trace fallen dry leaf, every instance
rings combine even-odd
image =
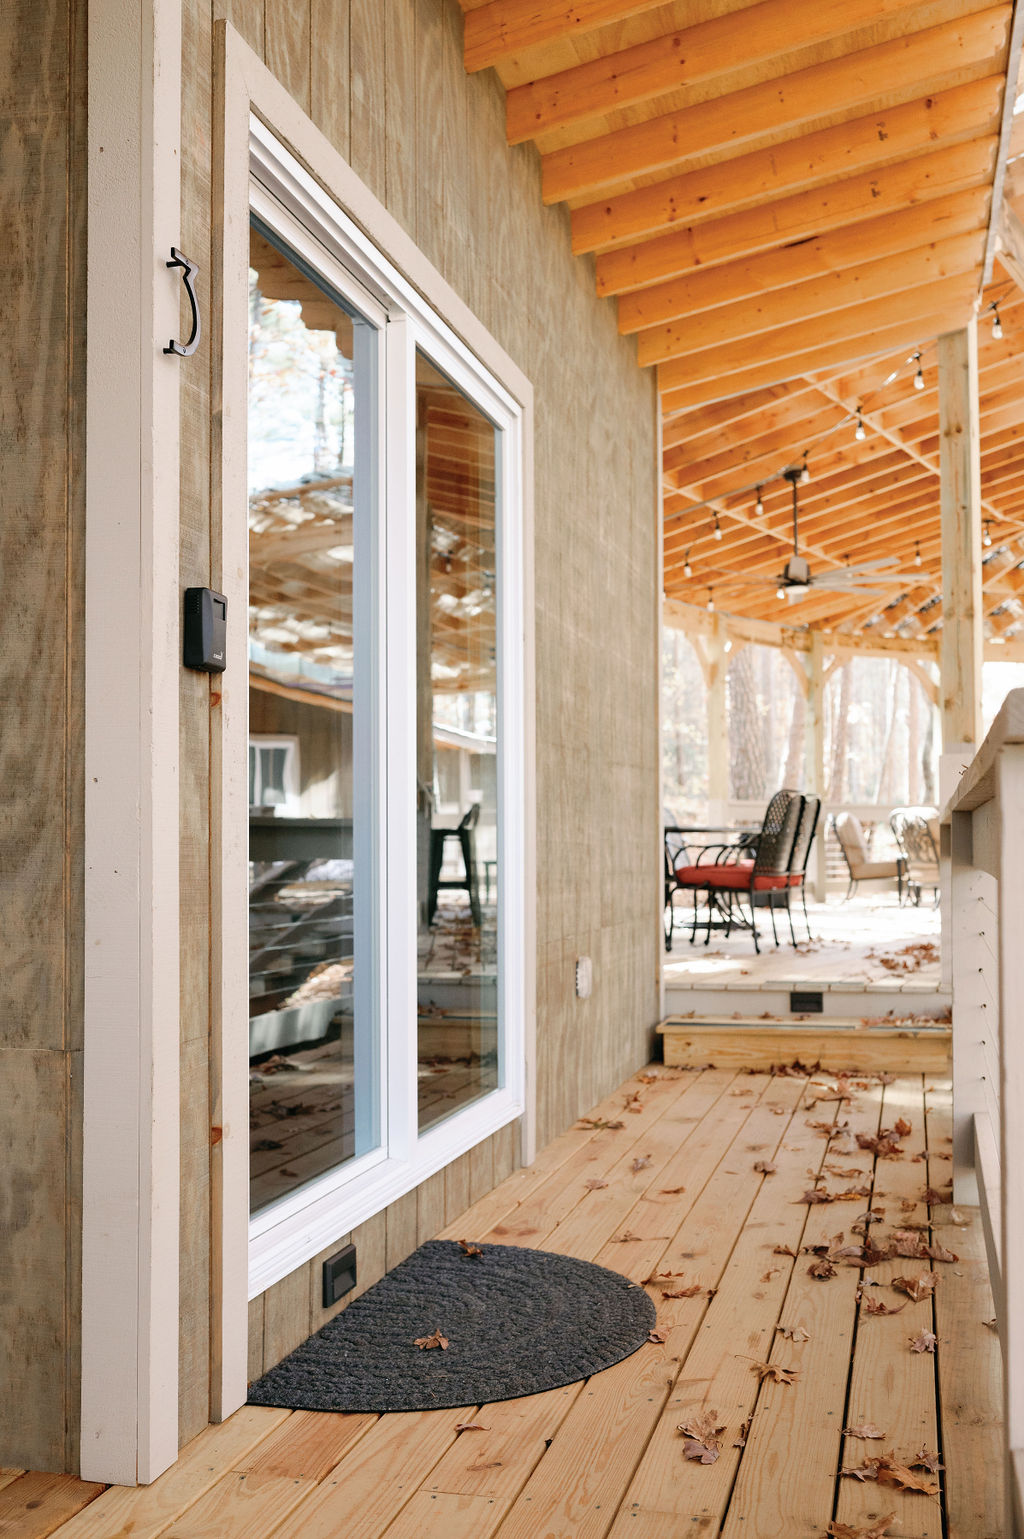
[[[960,1260],[959,1255],[945,1248],[941,1243],[937,1241],[928,1246],[924,1247],[924,1251],[931,1260],[946,1263],[954,1263]]]
[[[476,1259],[483,1259],[483,1251],[481,1247],[464,1239],[460,1239],[458,1243],[464,1254],[468,1257]]]
[[[659,1189],[659,1194],[670,1195],[676,1195],[685,1193],[686,1189],[684,1186],[679,1186],[672,1188],[667,1188]]]
[[[828,1259],[819,1259],[813,1263],[808,1268],[809,1275],[819,1279],[828,1279],[836,1276],[837,1272],[835,1267]]]
[[[615,1237],[614,1243],[626,1243],[640,1241],[642,1237],[626,1229],[620,1236]]]
[[[882,1316],[893,1315],[900,1312],[907,1307],[906,1303],[899,1306],[890,1307],[881,1300],[868,1296],[863,1299],[866,1312],[871,1315]]]
[[[785,1255],[793,1258],[797,1258],[798,1252],[790,1246],[784,1245],[776,1245],[773,1249],[773,1254]]]
[[[896,1460],[894,1449],[889,1454],[870,1458],[857,1467],[840,1469],[841,1475],[854,1477],[861,1481],[875,1480],[879,1485],[890,1485],[904,1491],[918,1492],[931,1496],[939,1495],[939,1488],[937,1483],[914,1474],[910,1467]]]
[[[660,1077],[656,1072],[650,1071],[643,1071],[638,1074],[636,1078],[645,1083],[650,1083],[655,1081]]]
[[[945,1189],[938,1189],[928,1186],[924,1191],[922,1201],[930,1206],[945,1204],[952,1200],[952,1186]]]
[[[652,1164],[652,1159],[650,1155],[644,1155],[633,1158],[631,1168],[634,1173],[646,1168]]]
[[[639,1093],[634,1093],[624,1104],[624,1110],[628,1113],[639,1114],[643,1112],[644,1106]]]
[[[871,1196],[871,1189],[869,1185],[863,1184],[858,1186],[852,1186],[845,1189],[842,1192],[835,1194],[835,1200],[842,1201],[852,1201]]]
[[[900,1276],[892,1280],[893,1288],[906,1293],[912,1301],[918,1302],[930,1296],[933,1292],[938,1279],[937,1273],[932,1272],[925,1272],[912,1279]]]
[[[895,1123],[892,1131],[900,1137],[907,1137],[912,1131],[912,1125],[910,1121],[901,1116]]]
[[[770,1282],[775,1275],[779,1275],[782,1269],[775,1267],[769,1269],[761,1276],[760,1281],[765,1283]]]
[[[917,1353],[929,1353],[934,1354],[937,1339],[935,1334],[928,1330],[922,1330],[916,1338],[909,1338],[911,1351]]]
[[[817,1187],[806,1190],[800,1200],[811,1205],[829,1203],[835,1200],[832,1194],[825,1188]]]
[[[844,1429],[844,1435],[846,1436],[868,1440],[884,1439],[887,1435],[885,1431],[879,1428],[873,1423],[869,1422],[855,1426],[851,1426]]]
[[[754,1171],[767,1175],[775,1174],[777,1170],[777,1166],[774,1162],[765,1160],[758,1160],[753,1167]]]
[[[585,1187],[589,1190],[597,1190],[607,1188],[609,1183],[604,1180],[596,1178],[590,1178],[585,1183]]]
[[[415,1339],[414,1344],[421,1350],[436,1348],[447,1350],[449,1345],[449,1339],[444,1337],[439,1329],[435,1329],[431,1336]]]
[[[706,1465],[716,1461],[720,1452],[720,1442],[717,1435],[726,1429],[724,1424],[717,1424],[717,1410],[711,1409],[691,1418],[686,1422],[677,1425],[677,1429],[684,1437],[684,1457]]]
[[[656,1329],[650,1331],[647,1339],[649,1343],[656,1344],[663,1344],[667,1338],[667,1334],[664,1330]]]
[[[695,1297],[705,1291],[704,1284],[699,1281],[691,1285],[680,1287],[674,1285],[661,1289],[662,1297],[666,1299],[681,1299]]]
[[[756,1373],[761,1381],[767,1379],[772,1382],[787,1385],[794,1384],[799,1375],[799,1370],[783,1368],[776,1364],[771,1364],[755,1360],[752,1364],[752,1371]]]
[[[460,1422],[455,1425],[455,1430],[458,1432],[483,1430],[489,1430],[489,1428],[483,1424],[473,1422],[465,1423]]]
[[[577,1124],[578,1128],[590,1130],[617,1130],[622,1128],[626,1125],[620,1120],[610,1120],[598,1118],[580,1118]]]
[[[752,1420],[752,1415],[742,1423],[737,1440],[733,1443],[732,1447],[741,1449],[745,1448]]]
[[[866,1527],[856,1527],[837,1521],[830,1522],[826,1532],[830,1539],[888,1539],[888,1530],[896,1520],[896,1514],[893,1512]]]
[[[840,1179],[852,1179],[864,1176],[864,1172],[856,1167],[842,1167],[825,1163],[824,1169],[835,1176]]]
[[[927,1259],[928,1252],[922,1241],[920,1233],[909,1229],[896,1229],[891,1234],[890,1241],[897,1255],[906,1258]]]
[[[922,1467],[935,1474],[943,1469],[938,1451],[929,1451],[922,1448],[910,1462],[912,1468]]]
[[[802,1325],[788,1326],[776,1325],[775,1330],[785,1338],[791,1340],[796,1343],[800,1343],[811,1339],[810,1334]]]

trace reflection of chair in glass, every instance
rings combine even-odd
[[[832,819],[832,826],[847,866],[849,882],[844,901],[848,900],[854,892],[859,881],[891,878],[896,877],[899,899],[902,903],[905,863],[902,855],[895,860],[875,862],[870,861],[868,846],[862,825],[857,817],[848,812],[842,812]]]
[[[482,922],[479,898],[475,837],[475,830],[480,810],[480,802],[474,802],[455,828],[432,828],[430,832],[429,875],[427,923],[432,923],[436,912],[438,891],[442,889],[461,889],[468,891],[471,914],[474,925],[479,928]],[[459,843],[464,871],[462,878],[441,879],[441,872],[444,862],[446,841],[455,840]]]
[[[939,858],[937,844],[938,818],[934,808],[916,807],[895,808],[890,818],[890,826],[904,863],[908,891],[914,904],[920,904],[922,887],[931,887],[936,905],[939,897]]]

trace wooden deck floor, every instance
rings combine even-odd
[[[62,1539],[378,1539],[665,1539],[722,1534],[727,1539],[822,1539],[833,1520],[857,1530],[892,1511],[894,1539],[996,1539],[1002,1531],[998,1352],[977,1214],[925,1199],[950,1183],[948,1085],[915,1077],[857,1083],[852,1102],[836,1100],[834,1078],[654,1068],[631,1080],[592,1113],[612,1127],[576,1127],[479,1203],[449,1232],[451,1236],[534,1245],[610,1265],[638,1281],[669,1271],[668,1293],[649,1283],[664,1338],[582,1385],[480,1408],[372,1417],[245,1409],[191,1443],[176,1466],[148,1489],[107,1491],[62,1477],[5,1472],[0,1478],[0,1536]],[[915,1224],[960,1257],[955,1261],[890,1260],[874,1265],[859,1301],[860,1268],[838,1261],[833,1278],[810,1276],[807,1247],[857,1241],[852,1224],[870,1207],[884,1212],[872,1235]],[[942,1474],[913,1473],[941,1484],[941,1498],[838,1474],[890,1450],[907,1466],[922,1452],[941,1456]],[[720,1455],[707,1465],[686,1459],[679,1427],[704,1411],[723,1427]],[[868,1311],[875,1299],[895,1308],[906,1299],[890,1282],[935,1268],[935,1293],[889,1317]],[[878,1160],[855,1140],[908,1120],[902,1156]],[[870,1197],[810,1204],[801,1199],[820,1179],[832,1193],[869,1185]],[[795,1371],[793,1384],[758,1378],[759,1361]],[[870,1422],[885,1433],[871,1442],[845,1435],[843,1429]],[[910,1350],[922,1330],[935,1332],[935,1354]],[[759,1160],[775,1164],[773,1175],[754,1171]],[[850,1125],[830,1138],[827,1122]],[[486,1430],[457,1432],[469,1420]]]

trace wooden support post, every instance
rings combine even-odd
[[[826,675],[823,636],[815,630],[811,635],[811,647],[806,659],[807,683],[807,704],[805,720],[805,777],[808,791],[821,797],[823,803],[810,863],[811,877],[810,886],[817,901],[824,902],[827,890],[825,780],[825,733],[824,688]]]
[[[978,379],[976,320],[960,330],[938,337],[943,625],[940,648],[940,688],[944,753],[959,753],[969,743],[972,751],[981,741],[982,623],[981,560],[981,511]]]
[[[712,632],[707,638],[705,676],[707,689],[708,775],[708,815],[710,824],[727,823],[730,783],[729,730],[726,693],[728,661],[725,619],[716,613]]]
[[[960,330],[938,337],[938,356],[943,623],[940,641],[940,704],[942,745],[939,769],[940,806],[945,803],[981,741],[981,710],[983,649],[981,563],[981,507],[979,405],[976,320]],[[942,983],[950,987],[951,927],[952,920],[949,833],[943,829],[940,869]]]

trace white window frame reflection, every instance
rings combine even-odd
[[[356,1013],[379,1027],[380,1147],[326,1173],[262,1210],[249,1221],[249,1293],[252,1297],[523,1113],[526,1105],[526,844],[523,485],[524,408],[257,118],[250,119],[251,202],[254,213],[363,314],[380,316],[378,419],[383,426],[372,465],[357,466],[356,483],[377,505],[371,568],[365,557],[356,583],[355,641],[362,665],[365,761],[354,768],[371,800],[356,825],[359,909],[372,930],[372,966],[356,967]],[[498,1083],[488,1092],[420,1135],[417,1130],[418,1036],[416,879],[415,358],[417,348],[495,424],[498,699]]]

